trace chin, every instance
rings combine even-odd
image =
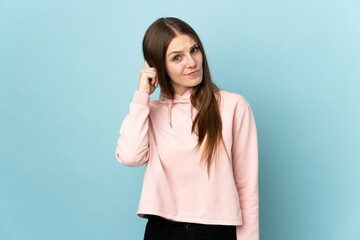
[[[195,86],[199,85],[202,81],[203,80],[201,76],[199,79],[196,79],[195,83],[194,87]]]

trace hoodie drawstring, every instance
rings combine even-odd
[[[168,109],[168,120],[171,128],[172,128],[172,124],[171,113],[172,109],[173,99],[172,99],[169,104]]]
[[[191,94],[192,90],[191,88],[181,96],[175,95],[171,98],[170,98],[167,96],[161,91],[160,92],[159,99],[161,103],[169,104],[168,105],[168,121],[171,128],[173,128],[172,123],[172,108],[175,103],[182,104],[189,104],[190,117],[192,122],[193,122],[193,106],[191,103]]]
[[[169,104],[168,107],[168,119],[170,127],[172,128],[172,113],[173,99],[172,99]],[[193,123],[193,118],[192,107],[193,107],[191,103],[191,101],[189,105],[190,117]]]

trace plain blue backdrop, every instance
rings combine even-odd
[[[141,42],[147,27],[159,17],[172,16],[185,20],[196,30],[204,45],[214,82],[222,89],[243,95],[251,105],[255,116],[259,137],[260,235],[262,240],[360,240],[360,176],[359,132],[360,112],[360,2],[356,0],[318,0],[200,1],[189,0],[175,1],[87,1],[83,0],[53,1],[38,1],[1,0],[0,5],[0,222],[0,240],[59,240],[70,239],[135,240],[142,239],[146,221],[136,215],[145,166],[131,168],[119,164],[115,157],[115,149],[121,123],[128,112],[133,93],[137,89],[140,70],[143,65]],[[157,100],[158,90],[150,97]]]

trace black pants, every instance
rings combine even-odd
[[[144,240],[236,240],[236,226],[224,225],[211,225],[194,223],[186,222],[176,222],[170,221],[164,218],[154,215],[149,215],[148,222],[147,222],[144,236]]]

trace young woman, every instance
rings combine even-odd
[[[143,52],[146,66],[140,70],[140,78],[138,88],[134,93],[129,112],[122,123],[116,149],[116,158],[120,163],[130,167],[140,166],[146,163],[143,186],[137,213],[139,217],[148,219],[144,236],[145,240],[171,239],[248,240],[259,240],[258,164],[258,153],[257,132],[254,117],[249,104],[241,95],[221,90],[212,82],[204,48],[196,32],[185,22],[176,18],[159,18],[146,31],[143,41]],[[158,101],[150,101],[150,96],[159,84],[161,89]]]

